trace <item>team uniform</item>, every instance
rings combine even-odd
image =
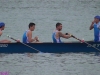
[[[100,40],[100,31],[99,27],[100,25],[100,21],[99,23],[95,24],[97,23],[94,23],[94,42],[99,42]]]
[[[57,38],[56,40],[56,34],[58,31],[59,30],[55,30],[52,35],[53,44],[54,43],[62,43],[62,42],[59,36],[58,40]]]
[[[22,38],[23,42],[24,43],[29,43],[27,35],[28,31],[29,31],[31,30],[26,30],[23,35],[23,40]]]

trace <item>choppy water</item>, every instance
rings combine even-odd
[[[93,53],[89,54],[77,53],[79,54],[74,53],[58,54],[46,54],[48,53],[43,54],[39,53],[40,54],[33,54],[33,55],[29,57],[25,54],[7,54],[6,56],[0,57],[0,71],[6,72],[5,71],[9,72],[9,75],[100,75],[100,56],[94,56],[94,54]]]
[[[63,25],[63,29],[62,31],[66,33],[67,32],[71,33],[75,35],[80,38],[84,38],[86,40],[93,40],[93,31],[91,31],[90,32],[89,27],[92,21],[94,16],[96,15],[100,15],[100,0],[0,0],[0,21],[2,21],[6,23],[6,28],[3,35],[2,35],[1,39],[7,38],[6,34],[7,35],[10,35],[17,39],[22,39],[22,36],[25,30],[28,29],[28,24],[31,22],[35,22],[36,24],[36,28],[33,34],[33,36],[37,36],[36,35],[40,38],[40,41],[45,42],[51,42],[52,40],[51,38],[52,32],[55,28],[55,24],[58,22],[61,22]],[[62,39],[64,41],[77,41],[73,38],[68,40]]]

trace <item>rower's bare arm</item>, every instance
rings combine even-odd
[[[71,37],[70,35],[66,35],[61,32],[59,32],[60,37],[66,38],[67,39]]]
[[[2,34],[2,32],[0,32],[0,37]]]
[[[94,27],[94,22],[91,23],[93,24],[91,24],[89,29],[92,30]]]
[[[28,41],[31,43],[36,40],[34,39],[32,39],[32,32],[30,30],[27,34],[28,37]]]

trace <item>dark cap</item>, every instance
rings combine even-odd
[[[5,23],[4,22],[0,22],[0,27],[5,26]]]
[[[98,16],[93,17],[100,20],[100,16],[96,15]]]

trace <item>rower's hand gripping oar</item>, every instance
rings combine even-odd
[[[85,41],[83,41],[80,39],[75,37],[75,36],[72,35],[70,36],[80,41],[80,42],[87,43],[85,44],[89,45],[95,49],[99,51],[100,51],[100,49],[97,48]]]
[[[18,43],[20,43],[36,51],[40,53],[44,53],[40,51],[24,43],[20,42]],[[6,36],[13,40],[18,42],[19,41],[15,39],[8,35]]]

